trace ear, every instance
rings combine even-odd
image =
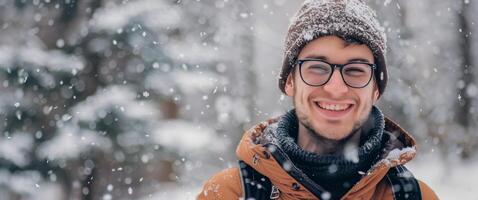
[[[292,72],[290,73],[289,74],[287,78],[286,83],[284,87],[285,92],[287,96],[292,96],[290,97],[294,96],[295,91],[294,88],[294,83],[295,85],[293,78],[294,80],[294,73]]]
[[[378,89],[378,87],[375,83],[375,85],[373,93],[373,104],[375,104],[377,102],[380,95],[380,93]]]

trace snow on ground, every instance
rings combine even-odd
[[[475,189],[478,184],[478,160],[468,161],[465,162],[461,161],[454,161],[450,160],[445,162],[439,157],[438,153],[431,154],[426,154],[420,155],[407,166],[415,176],[428,184],[436,193],[441,200],[454,200],[459,199],[478,200],[478,194]]]

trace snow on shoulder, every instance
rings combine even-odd
[[[403,155],[414,155],[416,152],[416,148],[414,147],[408,147],[400,149],[397,148],[390,151],[386,157],[379,162],[380,163],[384,162],[386,164],[390,166],[391,166],[397,163],[400,163],[400,159],[402,156]]]

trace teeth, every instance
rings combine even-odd
[[[318,102],[319,107],[323,108],[323,109],[335,111],[340,111],[344,110],[348,108],[350,104],[329,104],[321,102]]]

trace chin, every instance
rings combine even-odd
[[[311,124],[313,128],[315,133],[322,137],[333,140],[340,140],[345,138],[349,136],[352,132],[352,126],[348,124],[341,123],[341,121],[335,121],[333,122],[316,120],[312,120],[312,124]]]
[[[351,135],[351,131],[336,133],[338,132],[326,132],[328,131],[318,132],[316,130],[316,134],[318,134],[322,137],[330,140],[334,140],[338,141],[346,138]]]
[[[313,130],[317,136],[330,140],[333,140],[338,141],[344,139],[348,137],[352,134],[352,128],[344,128],[344,125],[338,124],[335,125],[319,127],[316,126],[318,125],[312,125],[313,129]],[[325,124],[323,123],[315,123],[318,124]]]

